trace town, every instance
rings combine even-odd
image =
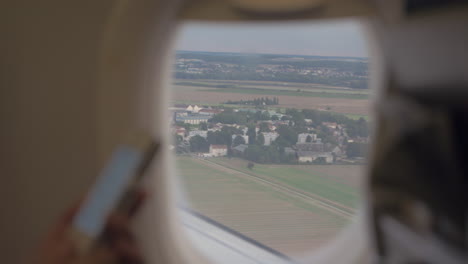
[[[248,108],[244,105],[214,106],[207,106],[176,104],[169,109],[171,113],[172,133],[174,137],[173,150],[180,155],[193,155],[205,158],[228,156],[241,158],[252,162],[261,163],[284,164],[337,164],[362,163],[366,155],[367,145],[369,141],[368,123],[363,117],[356,120],[349,118],[344,115],[323,111],[306,109],[302,110],[292,109],[282,109],[270,107],[265,102],[278,102],[278,98],[254,98],[251,102],[264,102]]]
[[[184,53],[178,52],[175,64],[175,79],[187,79],[193,80],[198,79],[239,80],[285,82],[302,83],[313,83],[363,89],[367,88],[368,77],[367,61],[357,59],[348,61],[302,56],[292,56],[254,55],[207,53],[198,54],[196,53]]]

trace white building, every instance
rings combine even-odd
[[[199,125],[201,123],[207,123],[208,121],[211,117],[208,115],[195,114],[185,115],[178,115],[178,113],[175,117],[175,121],[177,122],[181,122],[195,125]]]
[[[275,132],[262,132],[263,135],[265,140],[264,141],[264,145],[267,146],[271,145],[271,143],[275,141],[278,138],[279,134]]]
[[[298,135],[298,139],[297,144],[301,144],[308,143],[307,141],[307,137],[310,136],[311,138],[311,142],[313,142],[317,140],[317,136],[316,134],[306,133],[302,133]]]
[[[207,137],[207,132],[209,131],[197,130],[192,130],[194,131],[190,131],[188,137],[189,138],[194,137],[192,136],[197,136],[197,135],[202,137],[206,139]]]
[[[209,152],[210,156],[215,157],[226,156],[227,154],[227,145],[210,145],[209,150]]]
[[[333,157],[332,153],[328,152],[322,152],[304,151],[298,151],[297,154],[299,163],[311,163],[315,161],[320,158],[323,158],[326,164],[327,163],[333,163]]]
[[[189,105],[186,109],[186,111],[189,111],[193,113],[197,113],[203,108],[201,108],[196,105],[192,106],[193,105]]]

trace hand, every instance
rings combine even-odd
[[[141,255],[135,240],[130,231],[130,226],[129,221],[132,214],[136,212],[138,208],[144,199],[144,195],[140,191],[135,207],[131,211],[130,215],[119,214],[115,213],[109,217],[104,233],[104,243],[98,246],[87,256],[80,256],[76,251],[72,241],[69,236],[69,232],[72,220],[78,211],[79,207],[78,205],[71,208],[62,216],[49,233],[39,247],[33,263],[38,264],[62,264],[117,263],[127,264],[142,263]]]

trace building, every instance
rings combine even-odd
[[[197,113],[201,114],[213,116],[213,115],[218,114],[224,111],[221,109],[202,109]]]
[[[189,105],[186,109],[186,111],[188,111],[193,113],[197,113],[203,108],[201,108],[196,105],[192,106],[193,105]]]
[[[176,113],[175,114],[174,121],[177,122],[181,122],[195,125],[199,125],[201,123],[207,123],[208,121],[211,117],[210,115],[200,114],[196,114],[180,115]]]
[[[290,147],[285,147],[284,149],[284,153],[287,155],[294,155],[294,156],[296,155],[296,151]]]
[[[227,145],[210,145],[209,150],[209,152],[210,156],[215,157],[226,156],[227,154]]]
[[[308,143],[307,140],[307,139],[310,135],[311,141],[309,142],[313,142],[317,140],[317,136],[316,134],[306,133],[300,133],[302,134],[298,134],[298,139],[297,144],[301,144]]]
[[[242,144],[241,144],[233,148],[232,149],[234,154],[237,155],[242,155],[248,147],[248,145]]]
[[[189,138],[194,137],[192,136],[197,136],[197,135],[202,137],[206,139],[207,137],[207,132],[209,131],[197,130],[192,130],[194,131],[190,131],[188,137]]]
[[[338,125],[337,123],[333,122],[323,122],[322,124],[327,127],[331,129],[337,129]]]
[[[308,151],[319,152],[323,152],[325,151],[325,147],[323,143],[319,142],[316,142],[312,143],[308,143],[296,144],[295,147],[298,151]]]
[[[271,145],[271,143],[275,141],[278,138],[279,134],[275,132],[262,132],[263,135],[265,140],[264,141],[264,145],[267,146]]]
[[[173,131],[174,134],[175,132],[175,134],[180,136],[184,138],[185,137],[186,129],[183,127],[176,126]]]
[[[332,153],[328,152],[323,152],[305,151],[297,151],[298,162],[301,163],[312,163],[318,159],[323,157],[323,161],[328,164],[333,163],[334,158],[333,157]]]

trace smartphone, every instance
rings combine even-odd
[[[126,213],[132,208],[136,198],[136,192],[138,184],[159,149],[160,144],[149,137],[145,136],[132,137],[127,143],[119,145],[114,151],[108,163],[103,169],[87,195],[79,211],[72,221],[71,237],[78,251],[82,254],[86,254],[100,239],[103,232],[109,215],[116,210]]]

